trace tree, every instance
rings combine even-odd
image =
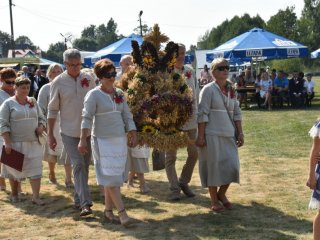
[[[251,18],[249,14],[245,14],[241,17],[237,16],[233,17],[230,21],[226,20],[216,27],[211,30],[206,32],[199,40],[197,47],[199,49],[211,49],[216,47],[231,39],[232,38],[237,36],[255,27],[264,28],[265,24],[264,20],[258,15]]]
[[[16,48],[27,49],[29,49],[33,51],[36,51],[36,47],[37,48],[29,38],[29,37],[23,35],[21,36],[20,36],[15,40]]]
[[[318,0],[304,0],[305,4],[303,9],[301,18],[298,22],[299,36],[301,43],[302,43],[310,47],[311,50],[316,50],[320,45],[320,34],[319,36],[320,28],[320,24],[319,26],[320,18],[320,1]]]
[[[64,42],[58,42],[54,44],[50,44],[48,51],[43,55],[43,57],[55,62],[63,63],[63,52],[65,51],[65,47]]]
[[[84,28],[84,30],[82,32],[81,37],[92,38],[92,39],[96,38],[96,27],[95,25],[91,25],[88,27]]]
[[[8,53],[8,50],[11,49],[11,35],[8,34],[8,33],[0,31],[0,57],[4,57],[3,58],[7,57]]]
[[[96,33],[97,37],[98,49],[102,48],[113,43],[118,40],[117,29],[117,25],[113,19],[114,18],[110,18],[110,19],[107,24],[108,25],[103,24],[99,25],[96,29]]]
[[[295,7],[293,6],[289,7],[288,7],[284,10],[279,10],[278,13],[271,17],[267,23],[266,29],[271,32],[276,34],[287,38],[291,40],[295,40],[296,42],[298,36],[297,21],[297,17],[295,11],[294,13]]]
[[[73,47],[74,47],[80,50],[89,51],[97,51],[98,49],[97,47],[98,45],[95,39],[87,37],[82,37],[73,41]]]

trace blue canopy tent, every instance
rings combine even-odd
[[[113,61],[117,68],[119,65],[120,60],[123,55],[131,54],[132,49],[131,45],[131,41],[133,40],[137,41],[139,45],[141,45],[143,41],[143,39],[140,35],[132,34],[130,36],[123,38],[120,40],[98,51],[92,55],[88,56],[84,58],[84,63],[89,67],[93,67],[94,63],[101,59],[108,58]]]
[[[317,50],[312,52],[311,53],[311,58],[320,58],[320,49]]]
[[[184,63],[187,64],[191,64],[194,60],[194,55],[188,54],[186,54],[185,57]]]
[[[230,40],[209,52],[207,54],[207,61],[210,62],[215,58],[223,57],[233,62],[247,61],[258,60],[263,60],[282,59],[298,57],[308,57],[308,48],[302,44],[294,42],[285,38],[259,28],[253,28],[247,32],[240,35]]]

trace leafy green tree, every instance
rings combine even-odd
[[[205,33],[199,40],[197,47],[199,49],[212,49],[237,36],[255,27],[264,28],[265,24],[264,20],[258,15],[251,18],[249,14],[245,14],[241,17],[237,16],[233,17],[230,21],[226,20],[218,26],[214,28],[210,31],[205,32]]]
[[[0,57],[6,58],[8,54],[8,50],[11,49],[11,35],[8,34],[8,33],[0,31]]]
[[[284,10],[279,10],[278,13],[271,17],[267,23],[266,29],[271,32],[284,37],[289,38],[287,39],[298,41],[298,36],[297,17],[295,11],[294,13],[295,7],[293,6],[289,7],[288,7]]]
[[[117,23],[112,19],[114,18],[110,18],[110,19],[107,24],[108,25],[103,24],[99,25],[96,30],[97,37],[98,49],[105,47],[113,43],[119,39],[117,33]]]
[[[319,48],[320,44],[320,23],[319,25],[320,19],[320,1],[318,0],[304,0],[305,5],[304,6],[300,20],[298,21],[299,37],[300,38],[302,43],[308,46],[310,50],[315,50]]]
[[[282,70],[289,74],[293,72],[295,70],[300,71],[304,71],[303,59],[299,58],[292,58],[294,59],[289,59],[275,60],[268,62],[268,64],[272,70],[273,69]]]
[[[78,39],[77,39],[73,42],[73,46],[81,51],[83,50],[88,51],[97,51],[98,49],[97,47],[98,45],[96,40],[92,38],[86,37],[82,37]]]
[[[55,62],[62,63],[63,63],[63,52],[65,51],[65,47],[64,42],[56,42],[58,43],[50,44],[49,48],[47,52],[43,54],[43,57]]]
[[[96,39],[96,27],[95,25],[91,25],[88,27],[84,28],[84,30],[82,32],[81,37],[90,38],[94,39],[95,37]]]
[[[23,35],[16,38],[15,42],[16,46],[18,46],[23,49],[29,48],[30,49],[33,51],[35,51],[37,47],[34,44],[29,38],[29,37]]]

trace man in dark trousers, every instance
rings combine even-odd
[[[48,83],[49,83],[48,79],[42,76],[41,74],[41,70],[39,69],[37,69],[34,77],[34,81],[35,81],[38,87],[38,88],[35,92],[34,96],[37,100],[39,92],[42,86],[43,86]]]
[[[28,95],[29,97],[33,97],[36,92],[38,88],[38,86],[33,75],[34,74],[29,73],[29,68],[27,66],[23,66],[22,69],[23,73],[22,76],[27,78],[30,79],[31,83],[30,86],[30,90]]]

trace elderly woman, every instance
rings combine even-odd
[[[133,147],[137,144],[136,129],[135,125],[133,121],[133,117],[129,110],[126,100],[122,91],[114,87],[116,73],[114,64],[109,59],[104,59],[97,62],[94,67],[94,72],[100,80],[101,85],[87,93],[84,102],[84,106],[82,115],[81,134],[80,141],[78,147],[81,154],[85,154],[88,150],[86,139],[90,134],[92,128],[92,140],[91,138],[93,156],[97,180],[98,184],[104,186],[105,196],[105,208],[104,215],[107,220],[114,223],[119,222],[126,227],[132,223],[132,219],[128,217],[122,199],[120,191],[120,187],[123,183],[127,158],[127,142],[129,147]],[[115,217],[112,210],[114,205],[118,210],[119,218]],[[127,141],[126,130],[130,135]]]
[[[229,72],[229,67],[228,62],[221,58],[213,60],[211,70],[214,77],[215,81],[206,85],[202,90],[200,94],[200,99],[198,117],[198,137],[195,144],[200,147],[199,156],[199,168],[202,187],[208,187],[211,200],[211,210],[216,213],[224,211],[226,209],[232,209],[232,205],[226,196],[226,194],[231,182],[239,182],[239,160],[237,147],[243,146],[244,140],[241,123],[241,112],[235,95],[235,91],[231,82],[227,80]],[[237,139],[234,138],[237,131]],[[221,201],[223,206],[219,205]]]
[[[19,181],[24,178],[29,178],[33,194],[32,198],[32,202],[37,205],[43,205],[44,203],[39,196],[40,187],[42,172],[42,147],[38,141],[37,137],[43,134],[45,123],[45,119],[35,99],[28,97],[31,82],[28,78],[20,77],[15,80],[15,95],[9,98],[1,105],[0,112],[0,132],[4,140],[5,150],[7,154],[10,154],[12,149],[13,149],[24,154],[24,161],[22,171],[20,172],[4,164],[2,174],[7,178]],[[17,201],[18,197],[18,186],[15,181],[11,186],[12,191],[11,198],[13,201]]]
[[[57,145],[55,151],[51,150],[47,144],[45,145],[44,156],[44,160],[48,162],[49,170],[49,182],[55,184],[56,184],[55,170],[55,166],[57,162],[62,165],[64,165],[65,171],[65,184],[67,188],[73,187],[72,178],[72,170],[71,166],[70,159],[67,155],[63,145],[60,133],[60,125],[58,121],[54,128],[54,134],[57,141]],[[55,78],[56,76],[60,75],[63,71],[62,67],[58,64],[51,64],[47,71],[47,76],[50,82],[42,87],[39,93],[38,98],[38,103],[44,115],[47,116],[49,100],[50,100],[50,89],[51,83]],[[57,117],[57,122],[59,119]]]
[[[5,68],[0,71],[0,77],[2,85],[1,84],[0,93],[0,105],[8,98],[9,98],[14,95],[14,82],[16,78],[16,73],[13,69],[9,68]],[[5,192],[6,188],[5,178],[1,177],[0,178],[0,190]],[[0,156],[2,151],[3,140],[4,139],[0,138],[0,147],[1,145],[0,152]],[[0,177],[1,175],[1,167],[0,169]]]

